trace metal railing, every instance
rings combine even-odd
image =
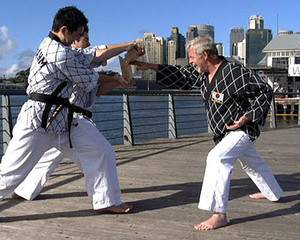
[[[115,145],[120,144],[134,144],[158,138],[177,138],[184,135],[189,135],[208,132],[207,120],[203,101],[200,92],[196,91],[156,90],[147,91],[139,90],[117,90],[108,95],[102,96],[97,101],[93,109],[93,119],[97,127],[110,142]],[[295,124],[300,125],[300,93],[276,93],[274,101],[270,109],[267,125],[272,128],[281,127],[290,120]],[[0,157],[5,150],[12,136],[12,129],[23,102],[27,100],[27,96],[24,90],[0,90],[2,97],[2,111],[0,127],[2,138],[0,141],[3,149]]]
[[[93,109],[93,121],[96,123],[97,127],[108,140],[113,144],[134,144],[158,138],[176,138],[181,136],[207,132],[208,130],[203,100],[198,91],[176,91],[172,90],[168,91],[160,90],[157,91],[117,90],[108,95],[102,96],[97,101]],[[12,129],[22,105],[28,98],[24,90],[0,90],[2,97],[2,102],[1,106],[2,110],[2,119],[0,128],[2,132],[2,138],[0,141],[3,150],[1,154],[4,152],[12,135]]]

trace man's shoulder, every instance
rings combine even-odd
[[[232,72],[237,72],[241,74],[249,73],[253,72],[251,70],[247,68],[243,65],[239,63],[226,60],[224,61],[226,61],[223,68],[223,71]]]
[[[44,39],[44,40],[40,46],[39,50],[43,52],[47,59],[47,61],[52,62],[57,62],[66,61],[71,58],[74,58],[74,50],[71,49],[73,48],[64,45],[55,41],[48,37]]]

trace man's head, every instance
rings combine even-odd
[[[77,48],[86,48],[90,46],[91,45],[89,39],[89,29],[87,25],[84,27],[84,31],[83,33],[80,37],[80,38],[76,40],[72,43],[72,47]]]
[[[88,22],[88,20],[85,16],[82,11],[78,10],[77,8],[73,6],[68,6],[70,7],[66,7],[59,9],[55,16],[53,21],[52,30],[60,39],[65,45],[70,46],[75,39],[79,39],[82,34],[84,30],[84,26],[86,26]]]
[[[207,72],[208,70],[208,62],[212,59],[217,59],[218,57],[218,53],[215,45],[212,39],[210,38],[197,37],[189,41],[187,45],[187,50],[189,54],[189,63],[193,64],[202,72]]]

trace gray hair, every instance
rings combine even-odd
[[[196,37],[188,42],[186,46],[187,51],[191,50],[190,49],[190,48],[194,48],[197,55],[201,57],[203,52],[205,51],[208,52],[211,57],[213,57],[217,58],[218,56],[218,52],[216,47],[211,37]]]

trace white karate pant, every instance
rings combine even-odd
[[[46,176],[48,170],[51,171],[57,166],[58,162],[53,163],[47,151],[53,148],[59,149],[63,155],[70,157],[82,170],[85,177],[88,195],[95,210],[105,208],[114,205],[118,205],[122,203],[120,195],[121,192],[117,175],[115,151],[112,146],[98,130],[92,121],[80,115],[73,120],[73,125],[71,131],[71,137],[73,148],[69,148],[69,143],[68,134],[58,135],[35,131],[31,130],[26,127],[27,118],[21,118],[14,127],[13,136],[0,165],[0,200],[13,191],[26,177],[33,168],[38,172],[40,167],[47,166],[44,171],[37,177]],[[33,173],[28,181],[24,182],[30,184],[41,180],[36,180]],[[41,158],[41,162],[35,167],[35,166]],[[29,192],[33,189],[29,187]],[[25,196],[32,195],[26,193]],[[44,152],[46,155],[42,158]],[[20,189],[23,189],[21,184]]]
[[[62,161],[64,157],[63,153],[56,148],[52,148],[46,152],[38,162],[27,176],[26,178],[14,191],[16,194],[27,200],[32,200],[38,196],[42,190],[46,182],[50,176],[59,165],[61,161]]]
[[[198,207],[201,209],[215,212],[224,213],[228,212],[228,202],[231,172],[236,161],[239,160],[243,169],[253,181],[264,196],[271,201],[277,201],[282,196],[283,192],[276,180],[271,170],[257,152],[254,143],[249,138],[247,134],[242,131],[238,130],[229,133],[225,138],[210,151],[207,157],[206,166]]]

